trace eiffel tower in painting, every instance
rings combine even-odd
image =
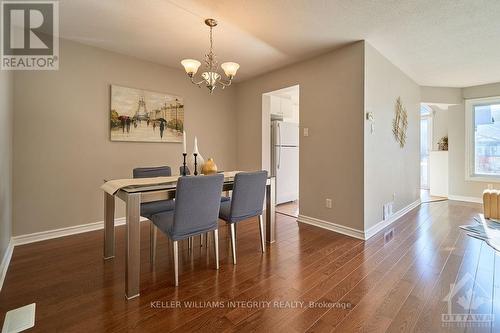
[[[147,120],[149,117],[146,104],[144,97],[140,97],[138,102],[138,106],[134,116],[133,118],[141,121],[143,120]]]

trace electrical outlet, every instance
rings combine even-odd
[[[331,209],[332,207],[332,199],[327,198],[325,202],[326,208],[327,208]]]
[[[303,133],[304,137],[308,137],[309,136],[309,132],[308,128],[303,128]]]
[[[493,189],[493,184],[488,184],[487,186],[489,190]]]
[[[389,202],[389,203],[384,204],[383,209],[383,219],[384,221],[389,219],[393,214],[393,202]]]

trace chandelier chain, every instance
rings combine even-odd
[[[209,52],[210,53],[206,54],[206,58],[205,60],[206,66],[209,70],[213,71],[217,70],[218,66],[218,65],[215,54],[214,55],[213,48],[213,28],[214,27],[210,26],[210,47]]]
[[[239,67],[239,64],[232,62],[224,62],[221,66],[228,79],[229,80],[223,80],[217,71],[219,66],[217,60],[217,58],[214,52],[214,44],[213,27],[217,26],[217,21],[211,18],[207,18],[204,23],[210,28],[209,35],[209,40],[210,44],[208,53],[205,54],[204,61],[207,70],[202,73],[201,76],[203,80],[199,81],[199,82],[195,80],[195,76],[201,63],[199,61],[191,59],[185,59],[180,62],[184,67],[192,83],[198,86],[205,84],[212,94],[214,90],[218,85],[223,89],[231,85],[233,79]]]

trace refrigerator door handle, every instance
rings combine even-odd
[[[278,133],[278,143],[279,147],[278,152],[278,158],[277,169],[280,169],[281,159],[281,148],[282,150],[281,143],[281,132],[280,123],[277,123]]]

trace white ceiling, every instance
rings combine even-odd
[[[324,52],[354,41],[365,39],[420,85],[461,87],[500,81],[500,0],[206,0],[60,0],[60,35],[65,38],[181,69],[180,60],[184,58],[202,59],[208,48],[208,28],[202,23],[205,17],[214,17],[220,21],[214,32],[215,49],[219,62],[235,61],[241,64],[238,79],[245,79]]]

